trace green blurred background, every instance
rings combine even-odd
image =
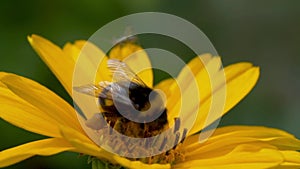
[[[210,39],[221,56],[225,66],[229,64],[241,61],[249,61],[261,67],[261,76],[259,82],[251,94],[222,119],[221,125],[241,124],[248,125],[261,125],[279,128],[287,131],[300,138],[300,131],[299,127],[300,111],[299,97],[300,93],[300,66],[300,1],[267,0],[263,1],[257,0],[251,1],[241,0],[237,1],[231,0],[189,1],[169,0],[161,1],[157,0],[147,1],[134,0],[130,1],[117,0],[107,1],[62,1],[58,0],[46,1],[31,0],[27,1],[15,0],[3,0],[0,7],[0,38],[0,71],[12,72],[36,80],[69,101],[71,100],[54,76],[31,48],[25,37],[33,33],[41,35],[61,46],[68,41],[73,41],[79,39],[86,39],[102,26],[111,21],[125,15],[138,12],[155,11],[170,13],[188,20],[200,28]],[[87,163],[87,158],[74,153],[64,153],[49,157],[35,157],[7,168],[15,169],[26,168],[36,169],[69,168],[91,168]],[[0,150],[44,137],[30,133],[6,123],[1,118],[0,123],[1,139]],[[187,61],[193,57],[188,51],[179,50],[172,51],[180,56]],[[175,43],[163,43],[163,47],[167,49],[175,49]]]

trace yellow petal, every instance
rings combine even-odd
[[[129,43],[120,44],[116,46],[110,51],[109,56],[110,58],[115,59],[123,60],[141,79],[147,86],[152,87],[153,85],[153,74],[152,70],[151,63],[146,52],[139,46],[133,43],[127,42]]]
[[[73,128],[77,130],[82,131],[80,124],[79,124],[75,110],[66,102],[61,98],[51,91],[34,81],[12,74],[7,74],[1,78],[1,82],[5,84],[9,90],[11,90],[13,93],[27,102],[33,107],[45,113],[50,117],[60,124]]]
[[[62,50],[57,46],[49,41],[37,35],[33,35],[28,37],[28,40],[33,48],[47,65],[55,75],[70,95],[72,94],[72,82],[74,67],[75,64],[73,59],[64,54]]]
[[[45,115],[38,110],[29,106],[17,104],[12,104],[12,102],[10,101],[18,101],[20,100],[16,99],[15,100],[6,101],[0,104],[0,117],[6,121],[14,125],[29,131],[39,134],[52,137],[60,137],[59,131],[57,127],[57,123],[53,119],[42,115]],[[0,91],[3,92],[2,88]],[[1,102],[3,100],[1,99],[0,99]]]
[[[52,155],[65,151],[73,150],[74,149],[69,143],[62,139],[58,138],[48,138],[50,139],[46,139],[32,142],[28,143],[2,151],[0,153],[0,168],[5,167],[11,165],[12,165],[23,160],[31,157],[35,155],[49,156]]]
[[[248,94],[255,85],[258,79],[259,75],[259,68],[253,66],[249,63],[238,63],[229,66],[224,69],[226,81],[226,85],[222,84],[222,80],[218,80],[218,78],[216,78],[217,83],[215,85],[215,91],[213,91],[212,97],[210,96],[201,100],[200,106],[197,118],[192,129],[189,134],[195,133],[201,130],[219,118],[227,112],[233,107],[242,99]],[[218,106],[224,106],[223,112],[218,110],[216,111],[214,110],[220,107],[212,106],[214,103]],[[226,94],[226,101],[224,99],[225,105],[222,104],[223,102],[222,98],[225,98],[224,94]],[[216,102],[211,103],[213,98],[217,98]],[[216,77],[219,77],[218,73]],[[218,98],[221,98],[219,102]]]
[[[66,89],[70,96],[72,96],[73,74],[75,70],[76,76],[78,78],[76,82],[81,81],[88,83],[97,82],[111,79],[108,72],[106,64],[107,58],[101,50],[91,43],[86,41],[77,41],[73,44],[68,43],[64,46],[63,50],[51,42],[37,35],[33,35],[27,38],[33,48],[47,65]],[[81,56],[79,60],[77,59]],[[78,65],[75,67],[76,63]]]
[[[300,152],[292,151],[280,151],[284,158],[284,162],[279,165],[279,166],[272,168],[273,169],[291,169],[300,168]]]
[[[179,117],[179,113],[182,113],[181,117],[185,128],[191,128],[194,121],[195,121],[199,107],[199,102],[201,107],[204,102],[210,97],[212,90],[222,83],[224,84],[225,78],[217,78],[214,76],[221,75],[219,72],[221,65],[221,61],[220,57],[213,57],[209,54],[205,54],[195,58],[189,62],[187,66],[183,68],[176,80],[177,80],[177,84],[173,84],[170,88],[174,94],[168,98],[167,103],[167,109],[169,110],[168,119],[170,122],[175,117]],[[209,112],[207,110],[206,114]]]
[[[50,117],[44,112],[38,109],[27,102],[15,94],[7,88],[7,86],[3,84],[0,80],[0,84],[4,85],[0,87],[0,117],[6,121],[11,123],[14,125],[29,131],[43,135],[53,137],[60,137],[59,129],[57,128],[58,123],[54,119]],[[0,79],[8,73],[0,72]]]
[[[9,93],[6,91],[2,91],[4,90],[0,89],[1,93],[0,100],[3,103],[0,103],[0,117],[6,121],[14,125],[29,131],[39,134],[52,137],[60,137],[59,130],[57,127],[57,122],[42,112],[31,106],[26,103],[22,104],[22,100],[18,99],[14,99],[6,98],[2,97],[4,92],[5,93]],[[18,101],[17,103],[14,101]],[[4,98],[5,100],[2,99]]]
[[[237,168],[242,166],[244,164],[247,168],[262,166],[272,167],[281,164],[293,163],[297,164],[296,157],[300,154],[294,153],[289,153],[285,159],[284,156],[285,151],[294,152],[300,149],[300,141],[290,134],[280,130],[271,128],[254,126],[229,126],[216,129],[214,133],[207,141],[200,143],[199,138],[199,134],[189,137],[184,141],[183,147],[186,152],[186,165],[190,165],[189,162],[206,167],[204,166],[219,167],[233,167]],[[180,164],[179,167],[185,164]]]
[[[174,168],[206,168],[229,169],[241,169],[239,168],[247,169],[260,168],[262,169],[276,166],[282,162],[283,160],[281,153],[275,149],[261,148],[259,146],[248,144],[242,144],[237,146],[230,152],[228,154],[211,158],[199,158],[191,160],[187,160],[181,163],[175,165]]]
[[[77,131],[70,128],[67,128],[63,126],[61,126],[60,129],[63,137],[71,143],[78,151],[78,152],[101,158],[108,158],[108,159],[112,158],[113,154],[105,151],[96,145],[89,137],[82,133]]]
[[[66,56],[68,58],[75,61],[77,60],[80,54],[80,52],[81,48],[78,47],[68,42],[69,43],[66,43],[62,49],[63,52]]]
[[[258,67],[254,67],[249,63],[238,63],[229,66],[225,68],[226,82],[226,87],[227,96],[231,98],[226,100],[225,108],[224,113],[228,112],[231,108],[235,106],[238,102],[248,94],[255,85],[259,77],[259,69]]]
[[[292,135],[281,130],[271,128],[255,126],[230,126],[218,128],[214,131],[213,135],[205,142],[200,144],[199,139],[199,134],[191,136],[187,138],[184,144],[187,151],[191,154],[204,154],[209,151],[214,151],[220,153],[222,149],[222,147],[229,151],[231,147],[232,148],[239,144],[242,144],[252,142],[270,144],[268,145],[274,146],[281,150],[300,150],[300,141]]]
[[[207,75],[207,71],[211,73],[219,70],[221,65],[221,62],[219,57],[212,57],[212,55],[208,54],[203,54],[205,55],[201,55],[194,58],[181,70],[177,78],[176,79],[178,82],[183,92],[187,89],[191,82],[191,81],[196,80],[197,76],[201,77],[199,78],[205,78],[202,76],[206,75],[202,73],[206,73]],[[200,80],[203,81],[205,80],[203,79]],[[201,82],[201,83],[199,85],[203,83]],[[200,73],[201,71],[201,75]]]
[[[156,84],[154,88],[157,89],[159,89],[163,91],[167,98],[171,98],[173,93],[173,92],[170,88],[170,86],[174,84],[175,83],[177,82],[174,79],[170,78],[168,79],[166,79],[160,82],[157,85]]]
[[[121,165],[128,168],[133,169],[140,169],[144,168],[151,169],[170,169],[171,167],[171,165],[169,164],[145,164],[139,161],[131,161],[127,159],[119,157],[120,156],[115,156],[115,160]]]
[[[203,69],[205,69],[205,65],[206,65],[210,62],[213,57],[211,54],[207,53],[208,54],[203,54],[196,57],[191,60],[187,65],[187,66],[182,69],[179,75],[179,79],[180,77],[181,76],[185,77],[186,72],[190,71],[195,75]]]
[[[291,138],[296,138],[293,135],[285,131],[277,129],[267,127],[257,126],[242,126],[236,125],[238,126],[229,126],[218,128],[214,131],[214,135],[224,135],[237,134],[243,136],[251,136],[260,137],[279,136]],[[261,132],[256,132],[259,131]]]
[[[77,80],[80,81],[84,81],[81,83],[85,83],[80,85],[86,85],[86,83],[90,83],[98,84],[101,81],[111,81],[111,74],[108,68],[107,67],[107,59],[108,59],[102,50],[101,50],[96,46],[90,42],[81,40],[82,41],[76,41],[74,44],[68,43],[64,46],[63,50],[64,54],[69,56],[69,58],[73,58],[76,65],[75,68],[74,72],[77,77],[75,78],[81,78]],[[77,84],[75,85],[79,85],[81,84]]]

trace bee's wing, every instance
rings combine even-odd
[[[86,94],[93,96],[98,97],[100,96],[102,91],[108,86],[110,85],[110,82],[102,82],[97,85],[89,84],[81,86],[75,87],[73,89],[78,92]]]
[[[128,96],[127,90],[124,90],[124,88],[116,83],[109,82],[105,81],[103,81],[98,84],[99,85],[94,85],[90,84],[77,87],[74,87],[74,90],[78,92],[93,96],[98,98],[100,97],[104,99],[107,99],[117,101],[124,104],[131,104],[131,102]]]
[[[129,68],[127,64],[119,60],[113,59],[109,59],[107,63],[108,67],[111,71],[113,76],[113,81],[116,82],[123,82],[120,84],[128,84],[128,85],[132,82],[137,84],[138,85],[145,87],[147,87],[147,86],[133,71]]]
[[[96,85],[89,84],[84,86],[74,87],[74,90],[78,92],[90,95],[98,98],[100,97],[105,99],[109,99],[115,101],[117,101],[124,104],[131,105],[131,101],[129,97],[129,89],[130,85],[132,82],[138,85],[145,87],[147,87],[145,83],[127,66],[127,64],[121,61],[114,59],[109,59],[107,63],[108,68],[109,68],[112,73],[113,77],[113,82],[103,81]]]

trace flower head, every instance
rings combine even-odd
[[[191,79],[186,75],[190,72],[195,76],[195,83],[200,94],[200,103],[192,103],[181,112],[187,117],[196,111],[197,115],[193,126],[188,130],[183,130],[178,134],[181,141],[176,141],[176,134],[167,135],[167,139],[173,140],[176,144],[173,148],[153,156],[141,158],[130,158],[115,154],[100,146],[92,136],[100,137],[90,132],[87,125],[81,125],[85,118],[80,118],[74,108],[54,93],[36,82],[14,74],[4,72],[0,72],[0,117],[9,123],[32,132],[47,136],[50,138],[35,141],[5,150],[0,151],[0,167],[8,166],[36,155],[51,155],[66,151],[76,152],[91,156],[94,164],[108,163],[112,166],[122,166],[128,168],[233,168],[278,168],[282,167],[299,168],[300,164],[300,141],[290,134],[277,129],[255,126],[232,126],[217,128],[211,136],[204,142],[199,142],[199,130],[203,134],[211,132],[207,130],[202,130],[226,113],[248,94],[255,85],[259,75],[259,69],[251,64],[246,62],[234,64],[220,69],[221,62],[219,57],[212,57],[209,53],[193,59],[181,71],[176,79],[165,79],[153,87],[153,74],[151,69],[140,72],[142,68],[150,68],[151,64],[145,51],[134,43],[125,43],[112,49],[108,56],[93,44],[85,41],[77,41],[73,44],[67,43],[62,49],[40,36],[34,35],[27,37],[31,45],[56,76],[69,94],[73,97],[73,78],[76,62],[83,46],[89,50],[83,50],[83,54],[86,59],[85,66],[81,73],[83,78],[90,75],[90,70],[96,70],[97,74],[94,78],[96,83],[109,81],[113,80],[107,65],[108,59],[123,59],[135,52],[129,59],[123,61],[145,84],[150,89],[158,89],[164,92],[166,97],[167,123],[160,128],[148,131],[162,132],[172,126],[176,127],[188,122],[178,118],[182,103],[177,101],[184,97],[194,97],[190,90]],[[220,94],[226,89],[226,97],[223,111],[215,116],[208,118],[213,96]],[[93,61],[94,56],[102,57],[102,62],[99,67]],[[134,132],[139,131],[135,123],[123,123],[123,128],[131,124]],[[154,143],[165,147],[165,137]],[[214,72],[213,76],[216,80],[213,85],[210,80],[211,76],[208,72]],[[224,71],[226,83],[218,78]],[[126,145],[123,140],[119,138],[119,145]],[[99,142],[108,140],[96,138]],[[113,128],[119,131],[114,123]],[[87,117],[91,117],[94,115],[88,115],[85,111]],[[118,122],[113,120],[106,120],[110,122]]]

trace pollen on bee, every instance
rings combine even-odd
[[[112,100],[104,100],[104,103],[102,103],[108,106],[112,106],[114,104]]]

